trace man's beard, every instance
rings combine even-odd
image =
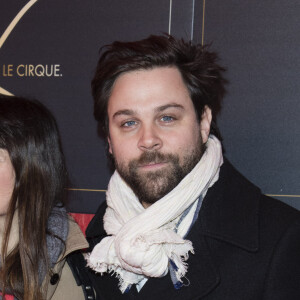
[[[157,151],[145,151],[139,158],[129,162],[128,166],[118,163],[115,159],[115,166],[120,175],[133,191],[141,203],[144,204],[151,205],[174,189],[180,182],[195,166],[201,158],[205,150],[205,146],[200,138],[199,144],[196,147],[183,157],[181,165],[180,162],[179,156],[174,154],[164,154]],[[167,165],[156,171],[139,171],[139,166],[146,165],[152,163],[164,163],[167,162]]]

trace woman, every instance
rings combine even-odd
[[[82,289],[76,285],[73,275],[66,262],[66,256],[72,252],[89,247],[76,223],[68,218],[64,207],[66,179],[66,169],[57,127],[54,117],[40,102],[18,97],[0,96],[0,241],[1,245],[0,286],[3,295],[12,295],[17,299],[31,300],[52,299],[84,299]]]

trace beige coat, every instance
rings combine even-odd
[[[81,300],[85,299],[81,286],[77,286],[71,270],[66,260],[66,256],[71,253],[77,250],[88,248],[88,244],[81,230],[77,224],[74,220],[70,218],[69,225],[69,231],[68,236],[66,242],[66,250],[63,256],[59,258],[58,263],[54,267],[47,275],[43,283],[44,289],[47,290],[47,300]],[[59,278],[56,284],[52,285],[50,282],[51,276],[49,273],[53,274],[58,274]]]

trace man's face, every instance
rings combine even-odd
[[[116,80],[108,104],[109,132],[109,151],[114,157],[116,168],[122,177],[136,194],[143,206],[147,207],[164,196],[178,185],[185,175],[189,173],[201,158],[203,151],[203,145],[207,140],[209,133],[211,117],[211,111],[207,106],[200,122],[197,119],[191,98],[179,71],[174,67],[160,67],[149,70],[139,70],[125,73]]]

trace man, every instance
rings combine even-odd
[[[299,212],[278,201],[262,195],[259,189],[248,181],[223,157],[216,119],[224,93],[223,68],[216,63],[217,56],[201,46],[175,39],[170,36],[151,36],[145,40],[128,43],[116,42],[106,48],[99,61],[92,84],[94,100],[94,114],[101,130],[108,143],[108,152],[116,170],[109,183],[106,203],[101,206],[89,226],[86,233],[90,243],[90,253],[87,259],[92,270],[87,271],[99,299],[208,299],[300,299],[300,221]]]

